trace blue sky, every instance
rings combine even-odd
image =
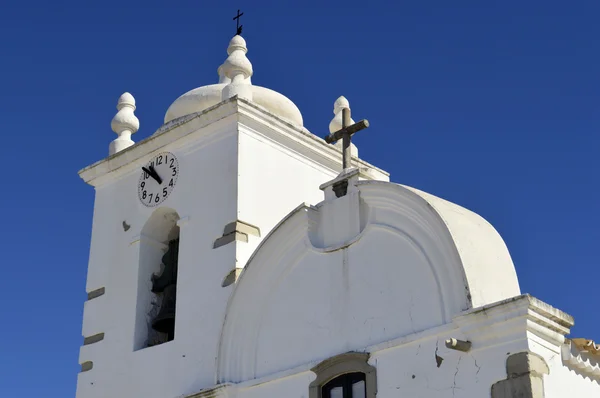
[[[5,176],[0,200],[4,213],[0,231],[3,251],[0,335],[0,397],[74,397],[77,371],[94,190],[77,177],[78,170],[106,156],[109,143],[117,136],[109,129],[118,96],[127,90],[136,97],[141,128],[134,138],[137,142],[157,130],[170,103],[189,89],[217,82],[216,69],[226,57],[226,45],[236,29],[232,18],[240,7],[254,73],[253,82],[282,92],[299,105],[307,128],[317,135],[326,134],[334,100],[342,94],[349,98],[355,119],[368,118],[372,128],[355,136],[362,158],[390,172],[393,181],[419,188],[475,211],[491,222],[505,239],[516,266],[523,290],[575,316],[574,336],[600,339],[600,321],[597,312],[599,229],[600,57],[598,49],[600,1],[473,1],[305,1],[292,6],[286,2],[118,1],[7,1],[0,12],[0,108]]]

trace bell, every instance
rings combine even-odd
[[[176,306],[176,294],[177,272],[178,254],[179,238],[169,242],[169,247],[162,259],[164,265],[164,269],[160,276],[152,275],[152,292],[157,293],[162,293],[163,298],[161,307],[159,312],[152,322],[152,328],[157,331],[168,335],[167,342],[174,339],[175,316]]]
[[[168,342],[174,339],[175,318],[176,304],[176,284],[172,284],[164,288],[162,304],[159,312],[152,323],[152,328],[157,331],[168,335]]]

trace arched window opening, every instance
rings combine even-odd
[[[179,239],[179,228],[177,224],[179,217],[175,210],[167,208],[158,208],[150,217],[142,229],[140,236],[140,245],[138,275],[138,284],[134,344],[134,350],[157,345],[174,340],[175,332]]]
[[[369,357],[369,353],[349,352],[325,360],[316,366],[311,370],[316,374],[316,379],[309,385],[309,398],[375,398],[377,390],[376,368],[368,364]]]
[[[353,372],[355,373],[350,373],[339,376],[325,384],[322,388],[322,398],[366,398],[366,393],[365,374],[361,372]]]
[[[152,274],[152,292],[160,296],[160,306],[154,306],[159,309],[155,316],[151,317],[151,323],[152,329],[158,333],[162,334],[162,342],[174,340],[175,326],[176,300],[177,271],[178,265],[179,237],[169,241],[167,251],[163,256],[161,265],[162,271],[160,275]]]

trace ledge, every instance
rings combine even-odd
[[[305,148],[307,156],[314,162],[324,165],[329,168],[340,171],[342,154],[341,150],[333,145],[327,144],[325,140],[303,128],[294,125],[268,111],[259,105],[235,96],[200,112],[184,116],[164,124],[152,135],[125,149],[92,164],[79,171],[79,176],[87,183],[93,186],[100,186],[108,181],[107,175],[115,172],[119,175],[123,175],[137,168],[146,156],[177,142],[172,148],[188,145],[191,140],[198,140],[193,135],[202,130],[199,136],[221,135],[225,130],[218,123],[233,116],[239,116],[235,120],[231,118],[231,123],[243,124],[238,118],[243,117],[246,122],[257,123],[261,126],[268,126],[260,132],[270,136],[282,145],[297,148]],[[389,180],[390,174],[360,159],[353,159],[364,178],[375,179],[381,178]],[[186,142],[180,141],[185,138]]]
[[[237,220],[226,225],[224,229],[224,235],[226,235],[235,232],[243,233],[249,235],[253,235],[259,237],[261,236],[259,228],[253,225]]]
[[[238,220],[228,224],[224,227],[224,231],[222,236],[215,240],[213,247],[215,249],[222,246],[226,245],[234,241],[248,242],[248,236],[251,235],[255,236],[260,237],[260,229],[253,225]]]
[[[96,298],[101,296],[105,294],[105,287],[100,287],[102,288],[99,288],[87,293],[87,299],[88,301]]]
[[[81,364],[81,371],[79,372],[86,372],[92,369],[93,367],[93,362],[91,361],[86,361]]]
[[[85,337],[84,338],[83,346],[88,345],[93,344],[102,341],[104,338],[104,333],[99,333],[91,336]]]
[[[513,322],[524,322],[526,330],[555,345],[558,349],[564,342],[564,336],[568,334],[574,323],[573,317],[527,294],[515,297],[466,311],[454,318],[453,322],[469,337],[477,338],[479,344],[497,337],[494,333],[487,334],[487,329],[493,325]],[[526,332],[517,328],[508,328],[507,332],[512,329],[516,333]]]
[[[236,231],[236,232],[223,236],[215,240],[214,244],[213,245],[213,249],[215,249],[228,244],[235,241],[238,241],[246,243],[248,242],[248,237],[246,234],[242,233]]]

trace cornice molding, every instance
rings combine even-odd
[[[246,388],[270,382],[283,377],[297,376],[308,371],[314,372],[338,362],[354,357],[364,360],[367,356],[373,357],[384,351],[420,342],[438,339],[443,341],[448,335],[472,336],[477,349],[492,346],[499,343],[522,339],[526,345],[529,338],[527,332],[535,328],[538,336],[545,330],[547,340],[556,343],[556,334],[564,336],[573,324],[573,317],[527,294],[516,297],[466,311],[453,319],[452,323],[433,328],[367,347],[360,353],[347,353],[324,360],[308,362],[296,367],[237,383],[228,383],[239,388]],[[600,365],[578,350],[567,341],[566,345],[561,343],[563,362],[569,367],[585,375],[600,380]],[[463,333],[457,333],[459,329]]]
[[[87,183],[96,187],[104,185],[110,180],[116,180],[142,164],[146,157],[171,145],[173,150],[186,146],[183,152],[188,152],[211,141],[211,136],[217,140],[227,135],[227,125],[233,123],[239,125],[228,133],[237,133],[241,124],[279,144],[289,148],[335,171],[341,170],[341,150],[303,128],[296,126],[274,115],[261,106],[235,96],[203,111],[176,119],[165,124],[149,137],[117,153],[95,163],[79,171],[80,177]],[[389,173],[359,159],[355,159],[361,171],[361,178],[389,180]],[[195,141],[202,141],[197,145],[191,143]]]
[[[232,98],[196,114],[188,115],[165,124],[149,137],[128,148],[95,163],[79,171],[80,177],[90,185],[97,186],[105,184],[105,176],[119,170],[118,174],[111,178],[116,178],[142,163],[145,157],[164,148],[164,147],[207,127],[212,128],[202,131],[201,135],[209,135],[218,131],[218,122],[237,113],[238,105]],[[181,141],[180,145],[186,143]]]
[[[342,152],[338,147],[326,143],[324,139],[317,135],[312,133],[305,128],[300,128],[278,117],[255,103],[240,99],[240,123],[256,134],[277,143],[302,155],[313,160],[317,160],[321,164],[337,173],[342,172]],[[357,164],[360,172],[360,177],[366,179],[375,179],[389,181],[389,173],[361,159],[353,157],[352,161]]]
[[[500,339],[504,341],[510,340],[510,335],[514,335],[514,339],[524,338],[526,330],[557,347],[562,345],[574,322],[573,317],[527,294],[523,294],[512,298],[469,310],[454,318],[453,323],[458,326],[467,338],[476,340],[478,344],[493,344],[493,340]]]

